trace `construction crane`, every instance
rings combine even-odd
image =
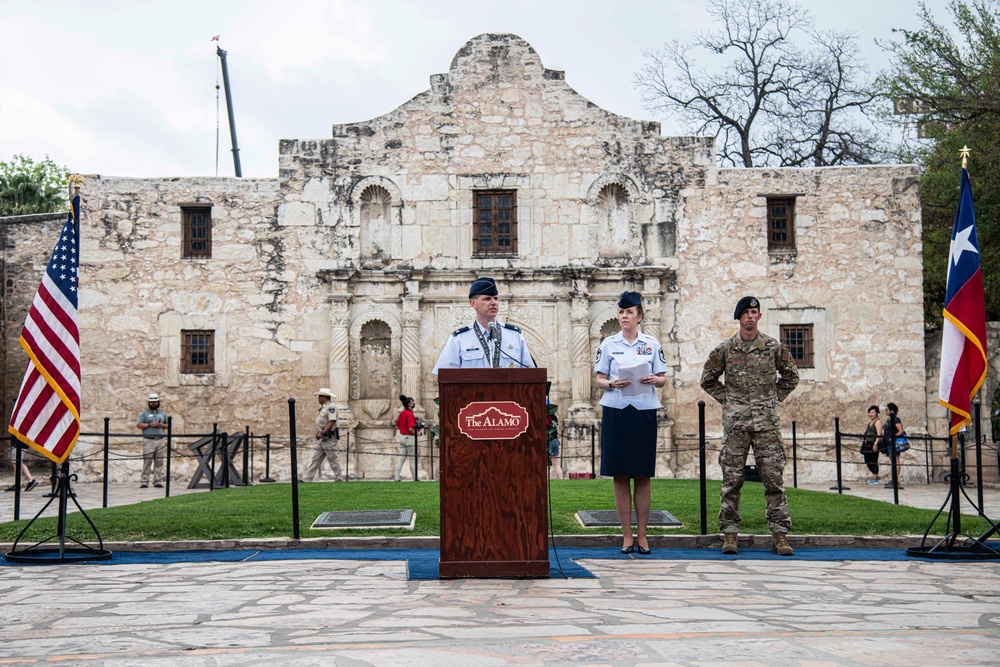
[[[235,172],[236,177],[242,177],[242,173],[235,124],[232,98],[227,61],[227,52],[219,47],[217,47],[217,54],[221,61],[221,66],[226,99],[230,131]]]

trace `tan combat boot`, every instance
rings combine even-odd
[[[724,533],[724,539],[721,551],[724,554],[738,554],[737,533]]]
[[[795,554],[788,542],[786,534],[774,532],[776,533],[772,533],[772,551],[778,555],[783,556],[791,556]]]

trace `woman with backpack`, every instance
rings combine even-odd
[[[909,449],[909,443],[904,429],[898,417],[898,407],[894,402],[887,403],[886,412],[888,416],[883,426],[882,449],[895,462],[895,476],[886,484],[886,488],[892,488],[899,482],[901,469],[900,455]]]

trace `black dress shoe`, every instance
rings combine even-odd
[[[626,547],[622,547],[621,549],[621,553],[624,554],[629,554],[633,553],[635,545],[633,544]]]
[[[639,554],[644,555],[648,555],[651,553],[651,549],[647,547],[643,547],[640,545],[636,545],[637,550]]]

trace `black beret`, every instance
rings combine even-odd
[[[735,308],[734,319],[738,320],[744,311],[751,308],[760,308],[760,303],[754,296],[745,296],[739,300]]]
[[[637,292],[624,291],[618,303],[618,308],[625,308],[641,306],[641,295]]]
[[[482,277],[474,281],[470,287],[469,296],[470,299],[478,295],[498,296],[498,292],[495,280],[490,277]]]

